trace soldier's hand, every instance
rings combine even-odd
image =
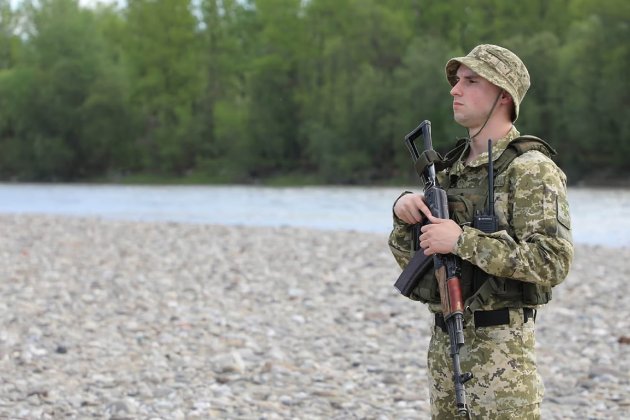
[[[425,215],[430,215],[430,211],[424,201],[424,197],[419,194],[411,193],[413,194],[406,194],[400,197],[396,202],[394,206],[394,212],[398,218],[409,224],[415,224],[420,222],[424,219]]]
[[[424,251],[424,255],[443,254],[448,254],[452,252],[459,238],[463,231],[457,223],[449,219],[442,219],[431,216],[428,216],[430,224],[426,225],[421,228],[420,242],[420,246]]]

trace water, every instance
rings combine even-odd
[[[199,223],[262,226],[296,226],[319,229],[339,229],[388,234],[391,229],[391,205],[404,188],[340,187],[303,187],[281,188],[246,186],[145,186],[34,184],[0,184],[0,213],[20,213],[95,216],[112,219],[151,221],[173,221]],[[597,190],[593,189],[574,188],[569,190],[574,239],[576,243],[616,246],[630,246],[630,190],[616,189]]]

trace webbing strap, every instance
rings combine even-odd
[[[415,160],[414,166],[417,173],[422,176],[427,167],[436,162],[441,162],[443,159],[435,150],[431,149],[430,150],[426,150],[421,153],[416,161]]]
[[[524,153],[532,150],[536,150],[541,152],[549,157],[556,155],[557,153],[550,145],[543,140],[537,137],[529,135],[523,135],[511,141],[508,146],[494,164],[495,177],[506,169],[514,159]]]

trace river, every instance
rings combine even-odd
[[[150,221],[172,221],[198,223],[256,226],[294,226],[334,230],[341,229],[387,234],[391,228],[391,204],[404,188],[358,187],[292,187],[288,188],[234,185],[230,186],[138,186],[71,184],[0,184],[0,213],[19,213],[94,216],[111,219]],[[613,189],[569,188],[569,197],[575,243],[604,245],[613,247],[630,246],[630,189]]]

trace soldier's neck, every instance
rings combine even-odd
[[[511,122],[504,122],[506,123],[499,124],[487,125],[481,132],[471,139],[470,146],[470,150],[465,162],[467,164],[477,158],[481,153],[487,152],[488,146],[488,139],[492,140],[493,145],[501,138],[507,135],[513,126]]]

